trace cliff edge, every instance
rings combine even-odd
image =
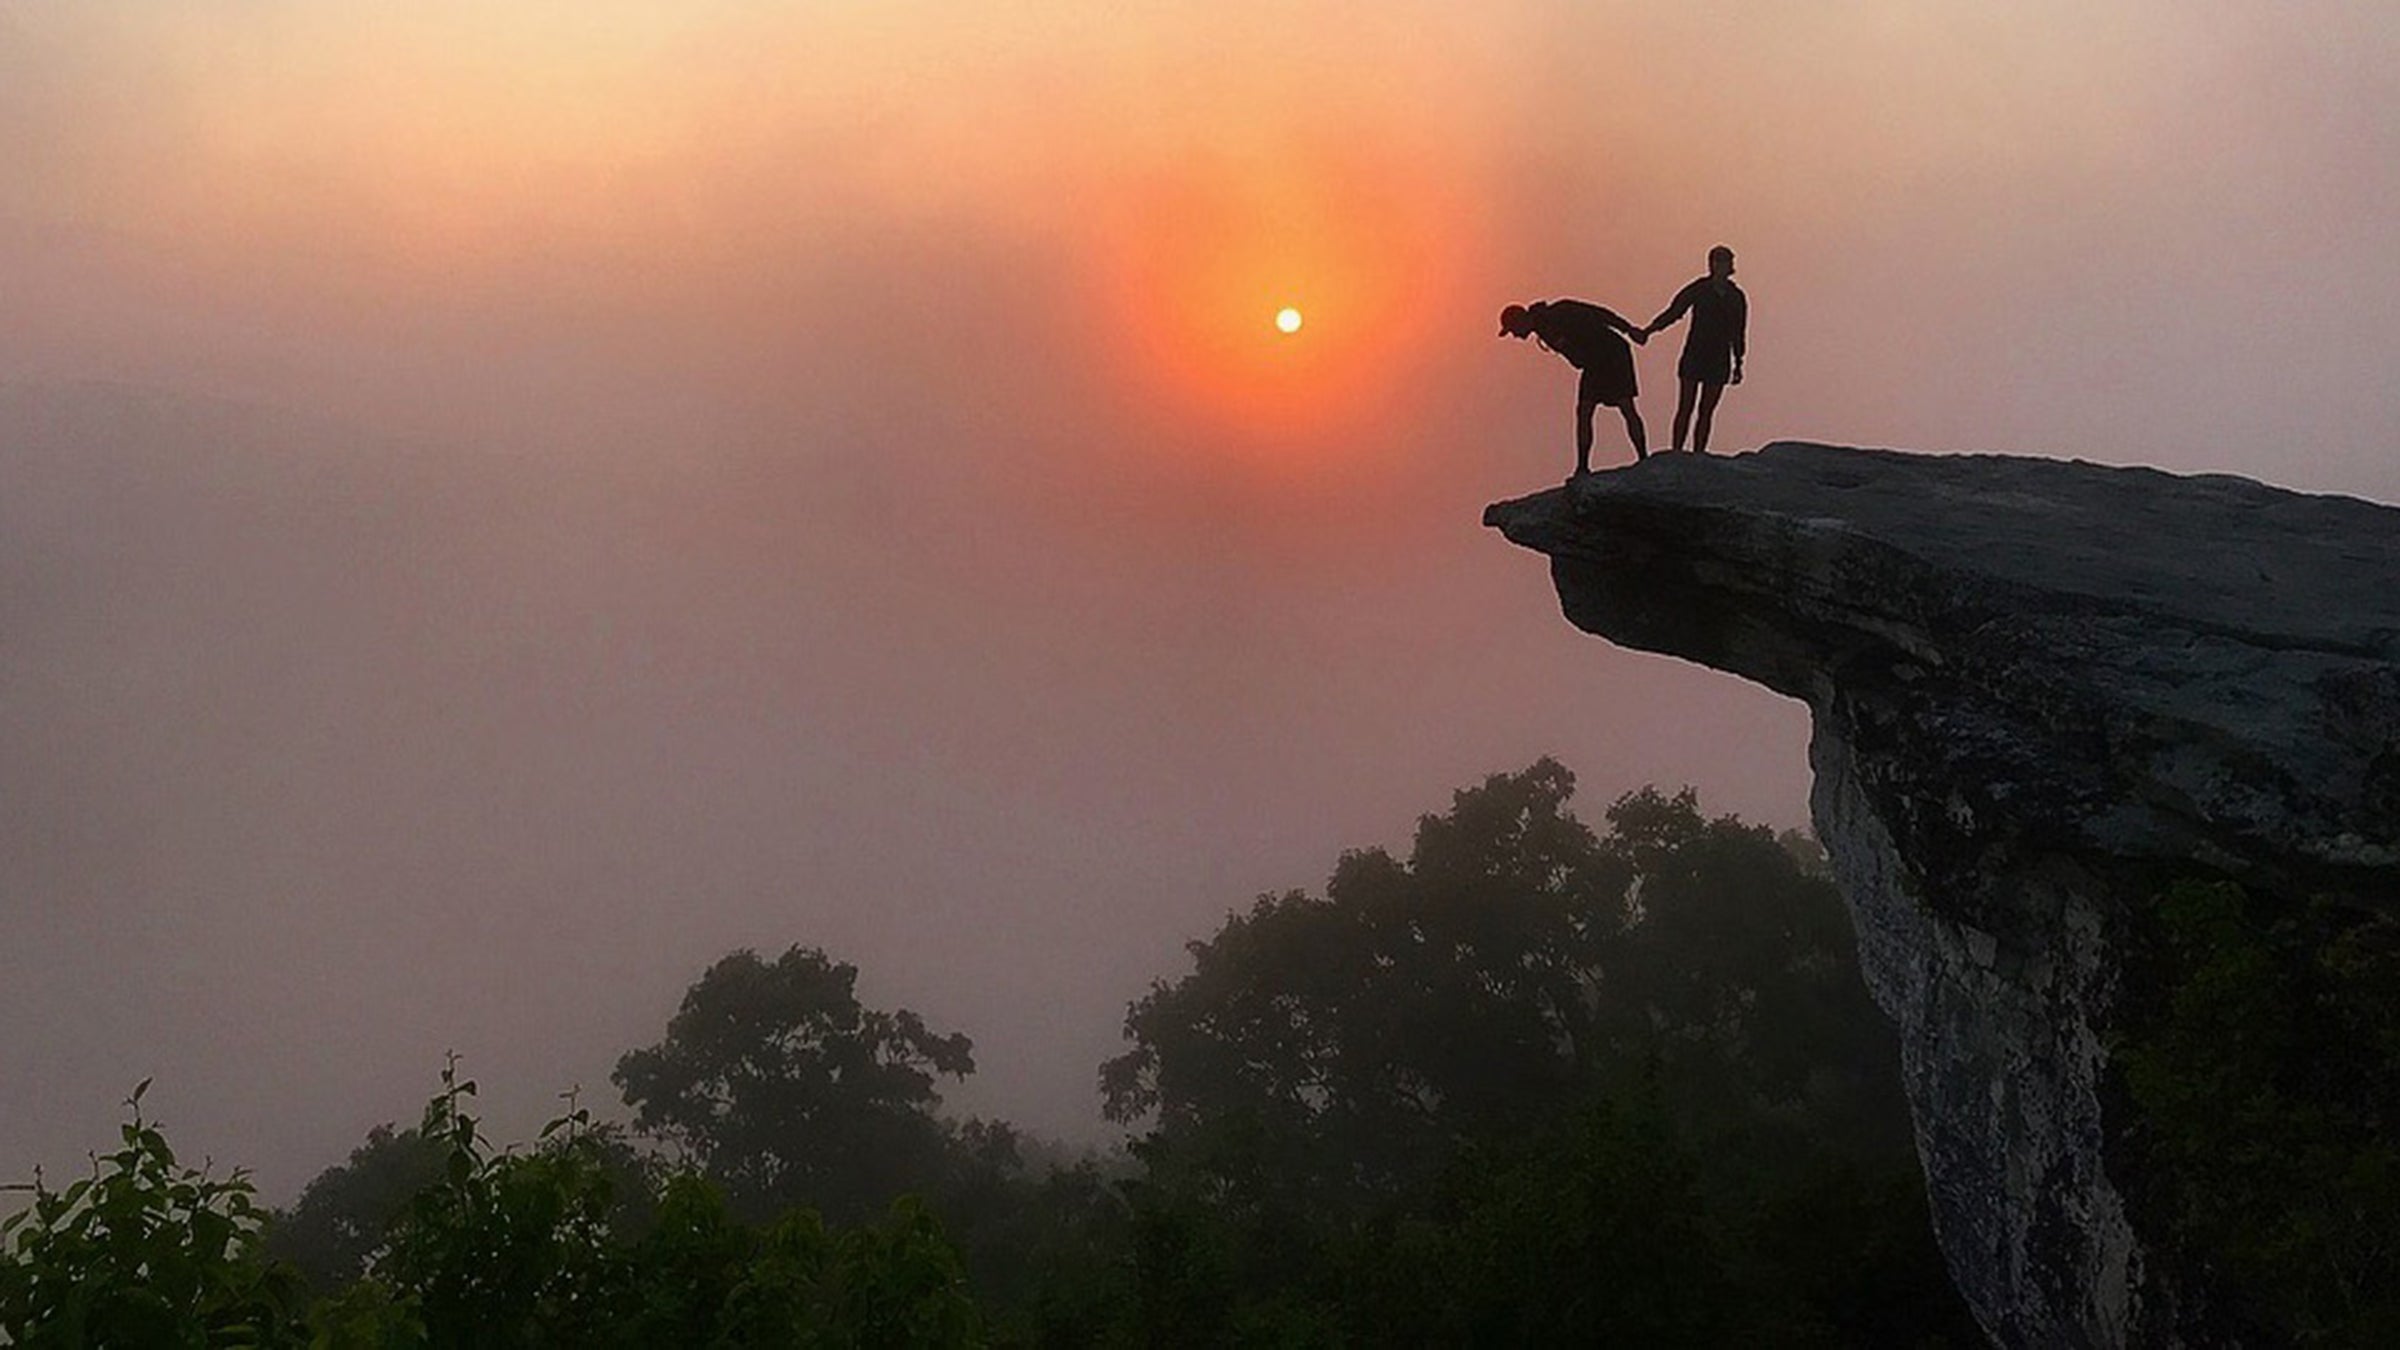
[[[2118,1019],[2143,1000],[2139,932],[2162,884],[2197,870],[2294,905],[2322,899],[2388,910],[2400,905],[2400,510],[2226,478],[2010,456],[1924,455],[1781,442],[1731,458],[1669,455],[1487,508],[1484,522],[1548,558],[1565,616],[1578,627],[1631,648],[1670,654],[1758,681],[1811,707],[1812,814],[1852,910],[1870,989],[1901,1030],[1904,1075],[1942,1246],[1961,1291],[1994,1339],[2016,1346],[2180,1341],[2207,1297],[2204,1278],[2180,1269],[2132,1203],[2123,1094],[2110,1069]]]

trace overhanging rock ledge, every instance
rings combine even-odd
[[[2205,1282],[2174,1269],[2131,1211],[2109,1039],[2115,1014],[2143,996],[2127,959],[2136,925],[2164,878],[2199,868],[2295,904],[2315,895],[2386,907],[2400,903],[2400,510],[2340,497],[2301,495],[2242,479],[1997,455],[1925,455],[1785,442],[1737,457],[1669,455],[1487,508],[1484,522],[1548,558],[1565,616],[1578,627],[1631,648],[1670,654],[1755,680],[1811,708],[1812,813],[1851,908],[1872,993],[1900,1028],[1905,1081],[1943,1250],[1970,1307],[1999,1342],[2029,1346],[2171,1342],[2198,1313]]]

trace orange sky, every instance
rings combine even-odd
[[[1099,21],[1084,4],[669,5],[628,0],[506,6],[436,3],[373,9],[292,0],[248,6],[240,23],[185,6],[103,0],[71,11],[8,7],[18,171],[0,193],[8,218],[106,241],[111,287],[244,322],[208,380],[270,395],[329,340],[438,344],[441,321],[480,325],[489,306],[534,331],[683,328],[696,338],[804,322],[826,260],[918,238],[1006,253],[1051,274],[1051,303],[1117,393],[1195,423],[1215,417],[1244,444],[1317,432],[1316,457],[1416,420],[1399,411],[1432,363],[1456,365],[1465,317],[1510,294],[1575,290],[1632,310],[1656,305],[1716,238],[1735,240],[1794,337],[1840,324],[1843,342],[1787,342],[1798,376],[1777,426],[1956,444],[2057,444],[2105,430],[2140,441],[2152,418],[2011,417],[1979,398],[1971,420],[1927,414],[1860,421],[1858,406],[1908,404],[1914,382],[2024,342],[2032,324],[2078,348],[2120,348],[2168,294],[2272,295],[2330,257],[2367,283],[2309,333],[2344,367],[2341,325],[2371,322],[2394,265],[2368,252],[2392,199],[2385,114],[2395,27],[2374,5],[2318,5],[2305,23],[2253,20],[2241,6],[1885,3],[1844,6],[1158,4]],[[178,362],[102,322],[79,351],[72,323],[44,364],[175,375]],[[1304,341],[1275,343],[1265,320],[1287,300],[1318,311]]]
[[[1585,775],[1587,811],[1641,782],[1697,783],[1711,807],[1790,825],[1804,817],[1804,715],[1756,689],[1566,632],[1539,566],[1478,528],[1482,502],[1555,480],[1571,463],[1571,371],[1492,330],[1505,302],[1575,293],[1645,318],[1728,241],[1754,304],[1750,364],[1718,435],[2074,455],[2400,500],[2400,17],[2378,0],[1758,3],[1066,3],[349,0],[0,0],[0,455],[0,574],[20,577],[0,695],[24,729],[0,753],[27,826],[0,861],[0,1025],[50,1028],[0,1046],[0,1082],[44,1081],[51,1105],[0,1105],[0,1160],[80,1157],[129,1084],[154,1071],[206,1148],[289,1190],[378,1120],[405,1116],[448,1045],[535,1116],[563,1076],[597,1085],[707,960],[738,943],[822,942],[864,967],[869,991],[975,1034],[985,1070],[969,1099],[1050,1131],[1091,1135],[1090,1067],[1112,1050],[1122,1004],[1252,891],[1317,883],[1341,847],[1394,839],[1469,779],[1555,753]],[[1672,336],[1640,357],[1652,428],[1672,411]]]

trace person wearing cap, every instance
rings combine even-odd
[[[1647,459],[1646,432],[1636,406],[1637,384],[1632,352],[1625,338],[1644,343],[1648,335],[1611,310],[1578,299],[1562,299],[1507,306],[1500,315],[1500,335],[1522,339],[1531,336],[1581,371],[1577,408],[1577,477],[1590,474],[1594,408],[1605,405],[1618,409],[1638,459]]]
[[[1722,243],[1708,253],[1708,274],[1684,286],[1665,309],[1641,331],[1643,336],[1656,333],[1690,314],[1691,322],[1678,368],[1680,391],[1672,432],[1672,450],[1684,450],[1687,430],[1695,432],[1690,446],[1700,454],[1707,451],[1714,412],[1727,384],[1740,384],[1745,350],[1747,299],[1733,280],[1734,252]],[[1698,425],[1692,426],[1696,408]]]

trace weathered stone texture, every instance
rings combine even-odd
[[[2199,866],[2272,896],[2345,895],[2371,904],[2400,904],[2400,511],[2351,499],[2295,494],[2248,481],[2023,457],[1923,455],[1786,443],[1736,457],[1665,456],[1487,509],[1486,524],[1546,555],[1568,620],[1623,645],[1682,657],[1758,681],[1812,708],[1813,815],[1852,908],[1868,981],[1902,1032],[1903,1066],[1943,1250],[1986,1331],[2009,1346],[2109,1345],[2180,1340],[2206,1290],[2166,1266],[2129,1211],[2108,1073],[2112,1019],[2143,991],[2126,987],[2129,935],[2162,876]]]

